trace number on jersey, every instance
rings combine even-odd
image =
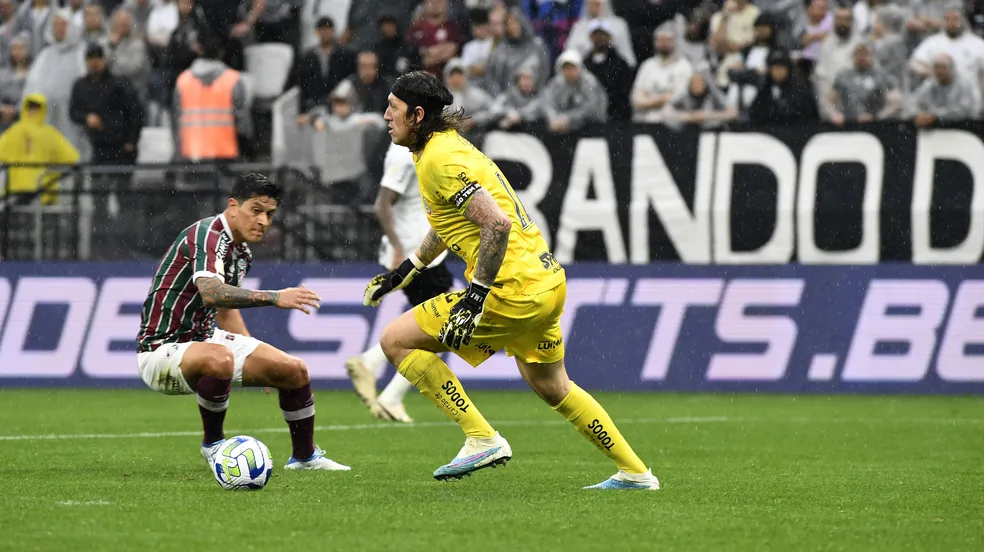
[[[512,189],[504,180],[500,173],[496,172],[496,176],[504,188],[507,194],[514,204],[516,214],[522,229],[525,230],[530,227],[533,223],[528,214],[525,208]]]

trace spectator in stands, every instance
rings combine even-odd
[[[554,59],[560,52],[564,51],[567,37],[573,25],[582,12],[582,5],[584,0],[519,0],[518,4],[531,23],[535,31],[543,40],[547,48],[549,59]]]
[[[962,6],[959,2],[951,2],[943,15],[944,27],[942,31],[925,39],[913,53],[910,62],[910,68],[917,79],[924,79],[930,74],[930,62],[935,60],[939,54],[946,53],[954,63],[958,76],[968,78],[977,83],[984,82],[984,39],[967,31],[967,26]]]
[[[70,26],[68,11],[57,11],[52,16],[52,24],[50,32],[51,44],[42,51],[33,64],[24,87],[25,94],[39,93],[45,96],[48,122],[56,128],[83,153],[83,159],[87,158],[87,144],[80,130],[69,118],[69,105],[72,86],[77,78],[84,74],[84,46],[79,42],[76,30]]]
[[[490,55],[496,42],[496,38],[493,33],[493,28],[489,11],[481,9],[474,9],[469,12],[470,32],[472,40],[464,44],[460,57],[466,68],[469,77],[477,83],[481,84],[485,76]],[[501,11],[497,11],[497,16],[501,18]]]
[[[806,11],[804,7],[809,4],[808,0],[755,0],[755,3],[762,13],[769,13],[776,29],[775,36],[775,42],[778,47],[788,50],[799,49],[799,36],[794,34]]]
[[[97,4],[90,4],[84,8],[83,17],[83,24],[80,42],[85,43],[98,43],[107,49],[109,45],[109,36],[104,15],[103,8]]]
[[[948,7],[958,3],[953,0],[917,0],[912,2],[912,14],[906,25],[907,30],[914,44],[918,44],[927,37],[941,31],[944,26],[944,13]],[[963,13],[962,5],[959,10]]]
[[[174,95],[172,111],[172,122],[174,126],[175,150],[180,159],[194,161],[231,160],[248,157],[252,127],[250,99],[240,73],[225,64],[224,37],[205,34],[199,38],[202,50],[201,56],[193,62],[189,69],[179,75]]]
[[[399,19],[400,28],[409,28],[414,8],[419,4],[421,0],[352,0],[348,16],[348,27],[345,37],[347,41],[346,45],[350,48],[357,50],[369,48],[379,39],[378,30],[378,18],[381,13],[386,13]],[[345,0],[334,0],[334,4],[347,2]]]
[[[979,119],[981,114],[981,91],[975,79],[967,75],[961,75],[957,69],[953,59],[948,53],[939,53],[934,57],[932,65],[932,76],[928,78],[917,88],[909,99],[907,107],[907,114],[916,126],[922,128],[929,127],[939,123],[944,123],[970,119]]]
[[[300,87],[300,114],[297,123],[303,126],[309,123],[308,111],[319,105],[328,105],[329,95],[340,82],[356,71],[356,57],[350,50],[336,42],[335,27],[334,23],[329,17],[323,17],[315,24],[320,44],[306,51],[295,66],[295,75],[290,79]]]
[[[29,39],[25,34],[14,38],[10,44],[10,50],[9,63],[0,70],[0,132],[6,130],[17,120],[19,113],[19,107],[22,102],[24,88],[30,68],[31,61],[29,55]]]
[[[414,21],[407,34],[407,43],[418,48],[423,67],[427,71],[441,77],[444,66],[449,59],[456,56],[463,41],[463,35],[457,23],[451,20],[448,15],[448,0],[425,0],[420,18]]]
[[[853,58],[853,67],[842,71],[835,79],[829,100],[831,107],[830,119],[833,124],[840,126],[846,123],[868,123],[893,117],[898,114],[901,106],[901,95],[896,82],[880,67],[874,65],[871,44],[862,41],[855,48]]]
[[[200,37],[208,32],[208,28],[203,16],[195,4],[195,0],[177,0],[179,18],[177,27],[173,31],[165,53],[165,63],[169,73],[170,82],[173,83],[177,75],[189,68],[193,62],[201,53]]]
[[[46,98],[41,94],[28,94],[23,99],[20,120],[8,128],[0,137],[0,164],[58,164],[65,165],[77,163],[80,158],[79,152],[54,126],[46,123],[47,107]],[[44,166],[34,167],[12,167],[8,173],[4,195],[13,194],[29,194],[41,189],[49,191],[41,195],[41,203],[46,204],[57,204],[58,173],[48,171]],[[33,198],[30,194],[11,198],[14,203],[30,202]]]
[[[180,20],[180,16],[178,4],[175,0],[163,0],[163,2],[155,6],[148,19],[145,37],[151,50],[162,52],[167,46],[170,40],[172,34],[178,26]]]
[[[463,123],[463,130],[467,132],[476,126],[483,127],[491,120],[492,115],[489,109],[493,102],[493,98],[486,92],[480,88],[469,83],[466,66],[460,58],[453,58],[445,65],[444,74],[444,82],[452,94],[454,101],[450,108],[451,110],[463,109],[467,118]]]
[[[531,122],[539,118],[540,110],[540,103],[537,97],[537,91],[535,87],[536,77],[534,70],[528,67],[520,67],[517,71],[512,85],[504,92],[497,96],[490,110],[490,116],[493,120],[498,119],[498,126],[502,129],[509,129],[521,124]]]
[[[754,24],[760,13],[759,9],[748,0],[726,0],[721,11],[715,13],[711,19],[709,45],[718,58],[723,60],[729,55],[738,53],[752,43],[754,39]]]
[[[567,50],[559,56],[555,65],[556,74],[548,83],[541,96],[541,110],[551,132],[561,134],[575,131],[589,123],[607,121],[608,99],[602,86],[592,74],[584,70],[580,54],[575,50]]]
[[[852,10],[855,26],[861,36],[869,36],[873,30],[877,19],[877,10],[883,6],[892,5],[892,0],[860,0],[853,4]]]
[[[170,90],[173,86],[173,77],[168,70],[167,57],[167,47],[174,32],[179,24],[180,16],[178,5],[175,0],[164,0],[164,2],[155,6],[148,21],[145,39],[150,65],[150,71],[147,77],[147,90],[146,94],[147,102],[146,116],[149,126],[159,126],[160,116],[170,103]]]
[[[652,37],[656,30],[666,22],[672,21],[679,11],[697,26],[695,30],[706,40],[709,35],[710,20],[714,12],[721,3],[721,0],[619,0],[613,2],[613,12],[630,23],[630,31],[636,60],[644,60],[654,56],[654,46]],[[686,16],[689,10],[690,16]]]
[[[150,61],[146,44],[141,36],[137,35],[133,20],[130,12],[127,8],[120,8],[115,12],[112,22],[112,28],[109,35],[109,47],[110,71],[113,75],[126,78],[137,92],[142,101],[146,97],[147,89],[147,80],[150,69]]]
[[[610,40],[618,54],[632,68],[636,67],[637,59],[633,50],[629,26],[623,18],[614,15],[611,7],[610,0],[585,0],[584,7],[579,19],[573,26],[567,39],[567,47],[575,49],[586,58],[594,48],[593,41],[591,37],[595,22],[605,22],[610,34]]]
[[[611,28],[608,21],[604,19],[596,19],[591,22],[590,37],[592,44],[592,48],[587,54],[584,64],[585,69],[595,76],[604,88],[608,99],[608,119],[614,121],[627,121],[631,119],[632,114],[630,98],[633,85],[634,71],[620,53],[612,44]]]
[[[663,121],[672,128],[684,125],[696,125],[705,129],[713,129],[720,128],[725,122],[735,120],[738,115],[737,110],[728,106],[727,101],[723,93],[708,83],[713,83],[709,73],[704,71],[697,71],[692,74],[686,93],[675,100],[669,107]]]
[[[827,39],[833,29],[834,23],[834,14],[830,11],[828,0],[810,0],[806,13],[805,21],[801,24],[803,28],[798,40],[802,49],[799,64],[801,74],[807,78],[811,77],[814,69],[820,57],[822,43]]]
[[[899,90],[904,93],[910,90],[907,64],[908,60],[908,48],[903,34],[905,22],[904,9],[891,3],[877,7],[870,37],[876,64],[885,70],[888,75],[897,83]]]
[[[712,0],[703,0],[703,2],[690,13],[684,21],[682,39],[677,41],[676,50],[678,55],[689,62],[692,67],[703,67],[709,65],[709,61],[712,57],[708,43],[710,20],[714,13]],[[650,36],[648,51],[653,52],[653,42]]]
[[[297,47],[300,40],[299,13],[304,0],[265,0],[264,6],[255,27],[255,42],[260,43],[282,43]]]
[[[639,122],[660,122],[668,105],[686,92],[693,69],[689,62],[677,56],[675,47],[676,35],[671,24],[666,24],[657,30],[655,38],[656,54],[642,63],[636,76],[632,91],[633,120]]]
[[[314,46],[319,42],[315,30],[315,23],[322,17],[328,17],[336,23],[336,32],[342,38],[341,42],[345,44],[348,40],[348,23],[353,0],[303,0],[300,16],[300,26],[303,30],[300,47],[302,51]],[[376,18],[380,15],[378,9],[383,6],[377,6]],[[372,1],[363,0],[364,3],[372,4]]]
[[[755,41],[732,58],[739,62],[730,68],[724,65],[718,70],[727,69],[728,95],[728,104],[743,110],[750,106],[761,83],[768,70],[768,57],[771,52],[777,49],[777,31],[772,13],[762,13],[756,20],[754,29]]]
[[[136,163],[138,143],[144,120],[144,114],[137,92],[127,78],[114,75],[107,68],[106,54],[100,44],[89,44],[85,52],[86,74],[74,83],[71,93],[70,115],[73,122],[84,128],[92,148],[91,163],[98,165],[132,165]],[[109,194],[114,193],[118,196],[129,184],[129,174],[101,174],[97,172],[92,179],[92,189],[97,195],[93,199],[96,220],[104,221],[116,215],[110,207]],[[96,225],[95,229],[105,240],[105,231],[115,225]],[[116,13],[124,13],[124,9]]]
[[[84,25],[84,9],[88,0],[67,0],[65,6],[71,15],[70,20],[71,24],[77,29],[82,29]]]
[[[127,0],[120,9],[126,9],[130,11],[134,26],[136,27],[135,33],[141,36],[146,35],[150,17],[156,5],[161,0]],[[114,17],[118,10],[113,12]]]
[[[25,32],[31,36],[31,56],[36,58],[42,49],[50,43],[48,39],[48,31],[51,25],[51,18],[56,7],[52,8],[50,0],[27,0],[21,4],[17,12],[14,30],[14,34]]]
[[[814,93],[807,80],[800,76],[787,51],[777,50],[771,53],[769,59],[769,72],[749,110],[749,121],[761,124],[775,124],[804,123],[818,120],[817,102]]]
[[[320,107],[312,111],[312,127],[317,131],[337,132],[352,129],[356,127],[369,127],[384,128],[386,124],[381,113],[375,111],[365,112],[359,112],[357,108],[359,101],[354,86],[350,80],[344,80],[333,90],[330,96],[331,105],[330,111],[326,108]]]
[[[16,23],[17,6],[13,0],[0,0],[0,67],[5,66],[9,59],[10,43],[17,36]],[[30,51],[30,34],[21,30],[22,35],[27,38],[28,48]]]
[[[211,33],[225,39],[225,57],[222,61],[230,68],[241,72],[244,68],[243,47],[243,40],[253,29],[261,16],[265,0],[244,0],[240,1],[220,0],[196,0],[202,15]]]
[[[531,24],[522,11],[517,8],[511,8],[505,20],[505,30],[503,40],[494,46],[489,61],[485,89],[495,96],[508,88],[518,68],[522,66],[532,69],[536,75],[535,88],[540,90],[550,75],[550,66],[546,48],[543,42],[534,32]]]
[[[373,112],[382,114],[388,106],[388,96],[393,82],[388,78],[379,76],[378,56],[372,50],[366,50],[358,53],[356,74],[350,76],[347,80],[352,84],[356,98],[355,109],[359,112]]]
[[[418,49],[406,44],[403,36],[400,32],[398,18],[385,14],[379,18],[379,28],[380,38],[372,49],[377,54],[379,61],[379,71],[382,76],[394,79],[413,68],[419,67],[420,61]]]
[[[822,117],[829,118],[833,108],[829,102],[830,95],[836,75],[853,66],[854,49],[863,39],[855,30],[853,23],[853,12],[848,8],[837,8],[834,12],[834,26],[833,33],[827,36],[822,43],[819,58],[813,74],[813,79]]]

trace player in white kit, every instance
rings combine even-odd
[[[375,209],[384,233],[381,243],[378,262],[388,270],[396,268],[420,245],[430,228],[421,200],[413,156],[407,147],[391,144],[385,158],[380,190],[375,203]],[[346,361],[346,368],[357,394],[377,419],[408,423],[412,422],[403,405],[403,397],[413,386],[397,372],[377,398],[376,391],[377,375],[388,362],[378,342],[374,347]],[[451,291],[454,277],[443,263],[447,255],[445,250],[403,290],[411,306],[415,306],[441,294]]]

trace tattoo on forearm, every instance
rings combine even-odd
[[[465,217],[480,227],[480,243],[475,270],[473,278],[488,285],[493,285],[504,258],[507,249],[512,223],[488,192],[481,190],[472,197],[464,213]]]
[[[417,256],[420,261],[426,264],[430,264],[435,259],[444,251],[447,249],[447,246],[441,238],[436,233],[433,229],[430,229],[419,247],[417,251]]]
[[[240,288],[223,283],[217,278],[210,278],[206,279],[200,279],[201,283],[197,286],[205,304],[211,307],[220,308],[246,308],[275,305],[279,297],[279,292],[273,291],[259,291]]]

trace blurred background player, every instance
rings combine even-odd
[[[430,225],[424,213],[412,154],[408,148],[391,142],[384,161],[384,171],[375,205],[375,210],[384,233],[379,253],[379,263],[388,270],[396,269],[407,257],[407,251],[413,251],[419,246],[430,229]],[[370,409],[374,418],[409,423],[413,421],[406,412],[402,399],[413,386],[397,371],[380,396],[376,397],[376,377],[388,361],[378,342],[374,347],[346,361],[346,367],[357,394]],[[444,263],[448,251],[444,251],[432,261],[427,270],[403,288],[410,305],[414,307],[438,295],[450,291],[453,285],[453,277]]]
[[[564,347],[560,323],[566,297],[566,272],[553,257],[543,237],[495,163],[457,133],[463,113],[445,110],[454,102],[451,92],[433,75],[418,70],[404,75],[394,83],[385,115],[393,142],[407,147],[413,152],[423,207],[431,227],[420,246],[394,270],[376,276],[366,288],[364,304],[377,306],[384,295],[405,287],[427,272],[427,266],[450,247],[467,263],[465,278],[471,283],[466,290],[443,294],[419,305],[386,326],[380,342],[389,362],[466,433],[465,444],[451,462],[433,472],[436,480],[458,479],[480,469],[504,464],[513,456],[510,445],[484,418],[438,353],[450,350],[476,368],[500,349],[516,359],[518,370],[533,390],[619,467],[617,474],[589,489],[659,490],[658,480],[627,443],[601,404],[568,378],[564,362]]]
[[[253,387],[272,387],[279,390],[279,403],[290,432],[293,453],[284,468],[290,470],[350,470],[331,460],[314,443],[314,402],[305,362],[250,336],[239,309],[264,306],[299,310],[305,313],[318,308],[320,297],[308,288],[290,288],[278,291],[255,291],[239,287],[251,267],[252,255],[247,243],[259,243],[270,226],[281,196],[281,188],[260,174],[248,174],[238,177],[224,213],[197,221],[180,233],[159,264],[141,314],[137,360],[140,377],[153,390],[169,395],[197,394],[204,432],[201,453],[209,463],[224,440],[223,424],[232,383]]]

